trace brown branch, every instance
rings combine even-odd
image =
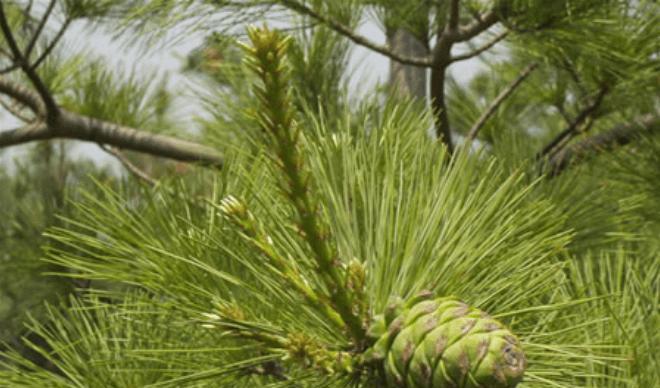
[[[24,57],[28,62],[32,52],[32,51],[36,45],[37,41],[43,30],[53,10],[57,0],[51,0],[34,33],[30,41],[26,47]]]
[[[223,158],[215,149],[195,143],[172,137],[153,133],[92,118],[63,110],[59,110],[60,114],[54,121],[47,123],[46,134],[40,132],[38,137],[32,132],[18,131],[20,132],[9,131],[1,132],[0,141],[0,148],[38,140],[62,138],[79,140],[105,144],[119,148],[177,160],[187,162],[195,162],[220,168],[223,164]],[[12,98],[33,110],[37,115],[44,111],[43,104],[37,94],[4,78],[0,77],[0,92]]]
[[[157,185],[158,181],[134,164],[118,149],[114,147],[109,147],[100,143],[100,148],[106,152],[113,156],[133,175],[144,182],[153,187]]]
[[[322,15],[316,12],[312,9],[294,0],[278,0],[282,5],[294,11],[317,20],[357,44],[372,50],[398,62],[408,65],[424,67],[429,67],[433,66],[433,60],[429,57],[410,57],[399,54],[391,50],[389,46],[385,45],[381,45],[374,42],[363,36],[356,33],[350,28],[336,21]]]
[[[52,134],[45,123],[39,123],[34,123],[15,129],[0,131],[0,147],[12,146],[38,140],[52,139]]]
[[[448,15],[448,22],[447,27],[449,31],[456,31],[459,25],[460,7],[460,0],[451,0]]]
[[[0,2],[0,29],[11,51],[15,61],[21,68],[33,85],[38,93],[45,106],[46,115],[49,122],[53,122],[59,113],[59,109],[48,89],[36,72],[30,65],[19,49],[7,20],[2,2]]]
[[[7,131],[0,131],[0,148],[26,143],[37,140],[56,139],[72,139],[105,144],[124,149],[187,162],[196,162],[215,167],[221,167],[224,161],[217,151],[212,148],[184,140],[152,133],[91,118],[62,110],[60,116],[55,124],[39,123],[35,125]]]
[[[0,69],[0,75],[7,74],[19,68],[21,66],[17,65],[19,64],[13,63],[2,69]]]
[[[500,106],[522,83],[538,66],[537,64],[530,64],[520,73],[518,77],[493,100],[490,105],[477,120],[468,133],[467,137],[467,141],[471,141],[475,139],[478,133],[492,115],[497,111]]]
[[[650,134],[660,132],[660,116],[651,114],[648,114],[637,118],[631,122],[618,125],[608,131],[592,136],[565,148],[553,156],[548,163],[550,174],[552,176],[556,176],[560,174],[570,166],[592,155],[626,145],[641,137],[645,134]]]
[[[15,99],[13,104],[6,102],[4,99],[0,98],[0,106],[16,118],[26,123],[31,123],[34,119],[27,116],[20,110],[22,109],[16,105],[20,105]]]
[[[62,110],[61,116],[53,130],[55,137],[68,138],[106,144],[123,149],[141,152],[187,162],[195,162],[220,167],[223,163],[222,158],[215,149],[184,140],[140,130],[80,115]]]
[[[495,10],[492,10],[485,14],[482,15],[473,22],[466,26],[460,27],[457,32],[453,38],[454,42],[461,42],[469,40],[473,38],[494,25],[499,21],[499,16]]]
[[[31,70],[36,70],[39,66],[47,57],[51,53],[54,48],[59,42],[67,29],[70,25],[72,19],[67,18],[56,35],[44,51],[31,66]]]
[[[37,115],[45,115],[45,106],[37,94],[20,85],[9,80],[4,77],[0,77],[0,93],[4,94],[19,102],[29,108]]]
[[[483,45],[470,52],[463,54],[451,57],[450,61],[455,62],[469,59],[477,56],[485,52],[493,47],[498,43],[504,39],[508,35],[509,31],[504,31],[493,38]]]
[[[537,160],[545,157],[552,153],[558,145],[564,141],[567,138],[573,135],[584,121],[593,115],[600,105],[608,91],[608,87],[602,87],[592,103],[582,110],[566,129],[561,132],[542,149],[537,155]]]

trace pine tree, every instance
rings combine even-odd
[[[310,31],[281,32],[268,27],[248,28],[246,39],[238,40],[217,31],[188,60],[190,76],[203,82],[199,100],[211,114],[202,121],[206,163],[222,150],[222,168],[162,179],[139,188],[103,185],[69,204],[74,209],[46,232],[45,261],[61,269],[49,275],[91,281],[93,286],[47,306],[46,317],[34,317],[26,325],[34,335],[23,342],[42,358],[38,362],[11,348],[0,353],[0,387],[272,386],[385,387],[650,387],[657,381],[658,239],[658,140],[638,137],[657,128],[657,45],[657,6],[653,2],[595,1],[443,1],[430,7],[430,25],[403,18],[411,10],[388,1],[306,2],[274,1],[319,26]],[[356,16],[364,9],[382,12],[389,31],[441,33],[436,44],[444,59],[430,62],[433,104],[428,109],[414,93],[379,91],[358,101],[346,94],[347,37],[405,64],[422,64],[355,36]],[[161,2],[62,2],[67,14],[89,18],[116,15],[146,37],[152,22],[161,28],[193,18],[201,10],[230,9],[236,19],[264,11],[254,2]],[[96,117],[132,128],[154,129],[156,124],[133,99],[140,87],[113,88],[102,98],[93,90],[98,73],[71,88],[84,91],[75,98],[55,93],[57,106],[33,112],[52,130],[52,113]],[[508,52],[504,62],[487,58],[487,70],[465,87],[449,78],[452,40],[466,25],[489,32],[491,17],[503,29],[495,37],[497,43],[506,37]],[[23,71],[43,99],[38,81],[47,75]],[[429,138],[426,128],[436,128],[439,142]],[[463,135],[466,143],[457,145],[450,133]],[[20,10],[21,2],[9,2],[6,10]]]

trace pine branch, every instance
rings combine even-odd
[[[51,53],[54,48],[60,41],[66,31],[70,25],[72,19],[67,18],[62,25],[57,33],[53,39],[48,45],[41,55],[37,58],[31,66],[32,70],[36,70],[39,66],[47,57]]]
[[[300,131],[294,119],[290,92],[288,68],[284,59],[289,40],[281,36],[275,31],[252,29],[248,31],[253,47],[245,47],[248,52],[248,65],[261,80],[261,85],[254,85],[254,91],[261,104],[261,108],[256,114],[263,131],[272,150],[277,164],[286,179],[281,188],[295,209],[298,216],[298,226],[312,253],[318,267],[319,274],[327,289],[332,306],[340,315],[348,331],[358,346],[365,338],[365,331],[360,318],[353,312],[353,300],[345,286],[345,274],[342,270],[336,250],[330,239],[328,227],[319,213],[320,209],[315,197],[310,192],[310,174],[305,168],[299,142]]]
[[[37,116],[43,116],[45,113],[45,106],[37,94],[19,84],[11,81],[4,77],[0,77],[0,93],[4,94],[32,110]]]
[[[100,143],[99,147],[106,152],[111,155],[115,157],[129,172],[140,180],[144,182],[153,187],[158,185],[158,181],[134,164],[118,149],[114,147],[109,147]]]
[[[31,39],[26,47],[24,57],[26,61],[28,61],[35,46],[53,10],[57,0],[51,0],[45,12],[42,16],[40,21]]]
[[[459,28],[456,34],[451,38],[456,42],[462,42],[467,41],[475,37],[484,31],[488,29],[494,25],[499,21],[499,16],[495,10],[491,10],[485,14],[479,16],[476,20],[469,24],[465,26]]]
[[[34,118],[29,117],[25,115],[25,113],[21,110],[20,103],[14,100],[13,104],[5,101],[4,99],[0,98],[0,105],[3,108],[13,116],[21,121],[26,123],[30,123],[34,121]]]
[[[52,139],[52,134],[47,125],[41,122],[37,122],[19,128],[8,130],[0,131],[0,146],[26,143],[31,141]]]
[[[451,0],[449,8],[448,17],[448,21],[447,26],[448,30],[453,32],[457,30],[459,26],[460,6],[460,0]]]
[[[483,45],[470,52],[463,54],[451,57],[450,62],[456,62],[466,60],[477,56],[487,51],[493,47],[498,43],[507,37],[510,31],[504,31],[493,38]]]
[[[23,71],[35,88],[45,106],[45,111],[48,121],[54,121],[59,114],[59,109],[48,89],[36,72],[31,66],[27,57],[23,55],[17,44],[7,20],[4,10],[4,6],[0,2],[0,29],[10,49],[15,62]],[[44,23],[49,13],[44,16]]]
[[[0,132],[0,148],[21,144],[37,140],[56,139],[73,139],[105,144],[115,147],[188,162],[198,162],[202,164],[221,168],[223,161],[222,156],[215,150],[209,147],[184,140],[149,132],[96,119],[58,108],[60,113],[53,123],[39,123],[37,132],[33,127],[26,127],[13,130]],[[0,92],[12,98],[31,109],[38,115],[43,114],[45,107],[37,94],[19,85],[0,77]]]
[[[605,132],[590,137],[565,148],[553,156],[548,163],[550,174],[552,176],[556,176],[560,174],[572,165],[592,155],[610,150],[616,149],[617,147],[624,146],[647,134],[652,134],[660,132],[660,116],[651,114],[648,114],[637,118],[631,122],[620,124]]]
[[[519,75],[508,87],[501,91],[499,95],[493,100],[488,108],[482,114],[472,127],[467,136],[467,141],[472,141],[477,137],[478,133],[488,120],[498,109],[503,102],[509,97],[538,66],[537,64],[531,64],[526,67]]]
[[[566,138],[573,136],[583,122],[593,115],[602,102],[609,89],[604,86],[600,90],[594,99],[594,101],[582,110],[566,129],[561,132],[544,147],[538,154],[536,159],[538,160],[543,158],[556,151],[555,148],[561,144]]]
[[[316,291],[309,286],[309,281],[302,276],[297,268],[290,261],[283,257],[276,251],[272,240],[261,223],[252,213],[245,204],[232,196],[228,196],[221,201],[220,208],[222,214],[241,230],[242,234],[263,256],[278,276],[284,279],[288,285],[299,292],[309,305],[317,309],[328,319],[339,326],[343,326],[343,320]]]
[[[367,48],[383,55],[395,61],[408,65],[424,67],[429,67],[433,66],[433,61],[428,57],[410,57],[401,55],[395,52],[388,46],[378,44],[363,36],[358,34],[348,27],[336,21],[322,15],[310,8],[294,0],[278,0],[282,5],[296,12],[313,18],[326,25],[338,33],[344,36],[359,45]]]

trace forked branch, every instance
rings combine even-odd
[[[434,63],[430,57],[409,57],[395,52],[389,46],[376,43],[365,37],[355,32],[350,28],[328,17],[322,15],[311,8],[294,0],[278,0],[282,5],[300,14],[313,18],[326,25],[338,33],[344,36],[359,45],[381,54],[395,61],[408,65],[424,67],[431,67]]]

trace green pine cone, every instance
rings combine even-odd
[[[367,362],[382,363],[388,387],[440,388],[460,387],[471,388],[502,388],[515,387],[522,379],[526,364],[525,356],[516,337],[502,324],[478,309],[472,308],[452,297],[435,298],[429,293],[423,293],[404,303],[400,299],[391,303],[384,314],[376,316],[368,334],[376,343],[364,354]]]

